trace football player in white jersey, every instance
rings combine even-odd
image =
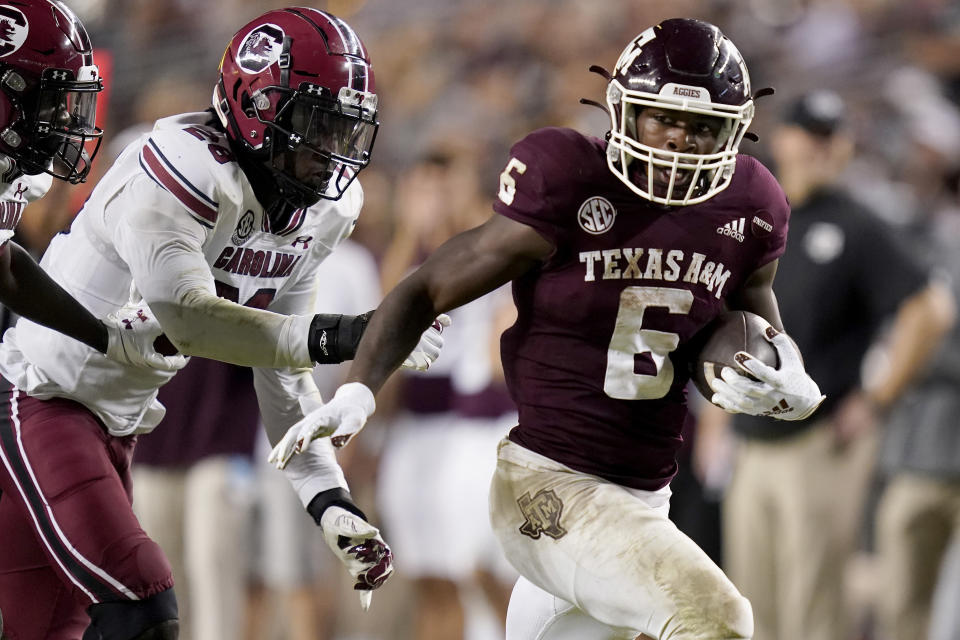
[[[179,352],[252,367],[262,418],[272,441],[322,402],[309,370],[315,364],[350,360],[371,313],[359,316],[313,315],[317,266],[352,231],[364,198],[356,176],[368,162],[378,125],[374,79],[367,51],[352,27],[333,15],[306,7],[267,11],[239,30],[224,53],[210,111],[168,117],[126,148],[99,183],[68,232],[54,239],[41,263],[48,273],[96,315],[134,300],[148,317],[153,314]],[[164,415],[156,392],[175,372],[124,366],[32,322],[21,320],[6,336],[0,350],[0,370],[8,380],[0,425],[0,486],[17,499],[0,501],[0,539],[15,539],[14,552],[0,554],[0,603],[17,638],[83,639],[174,639],[179,635],[171,569],[161,550],[140,528],[129,504],[129,460],[136,434],[152,431]],[[352,501],[329,439],[319,441],[287,468],[289,478],[332,549],[354,577],[363,605],[392,572],[392,553]],[[424,368],[439,354],[441,317],[406,360],[409,367]]]
[[[123,331],[129,311],[108,310],[102,322],[67,293],[39,267],[29,253],[11,239],[26,205],[45,196],[55,177],[75,184],[85,180],[99,147],[102,133],[95,123],[97,94],[103,89],[102,80],[93,59],[91,43],[80,20],[58,0],[31,0],[13,5],[0,6],[0,19],[6,30],[0,45],[0,303],[15,313],[62,332],[123,363],[172,369],[182,358],[163,358],[151,346],[160,331],[155,322],[128,324],[137,330]]]
[[[138,318],[133,307],[108,310],[100,320],[45,273],[29,253],[12,239],[25,207],[47,194],[54,177],[74,184],[84,181],[100,146],[102,132],[95,124],[97,95],[103,87],[98,67],[94,63],[91,44],[84,26],[69,8],[57,0],[30,0],[0,7],[0,19],[5,29],[0,48],[0,303],[12,312],[60,332],[123,364],[174,370],[183,364],[183,356],[163,357],[152,346],[160,332],[159,325],[142,312]],[[3,633],[3,618],[0,612],[0,637]]]

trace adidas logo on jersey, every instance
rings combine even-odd
[[[744,240],[745,217],[742,217],[736,220],[733,220],[721,226],[717,227],[717,234],[731,237],[741,244]]]

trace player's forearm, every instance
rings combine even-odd
[[[426,289],[418,285],[411,277],[402,282],[386,297],[373,315],[363,335],[346,380],[362,382],[375,393],[381,388],[389,376],[398,368],[417,343],[421,334],[430,326],[437,314],[433,302]]]
[[[329,438],[322,438],[313,441],[302,455],[294,456],[283,470],[285,475],[293,487],[305,508],[309,507],[311,502],[318,494],[335,489],[349,490],[348,485],[342,470],[337,461],[334,450]]]
[[[194,289],[184,293],[178,301],[160,300],[147,300],[169,339],[183,353],[217,360],[242,366],[265,367],[311,367],[313,363],[308,350],[307,341],[311,316],[288,316],[242,306],[217,297],[199,289]]]
[[[15,243],[10,242],[2,249],[5,253],[0,268],[0,301],[18,315],[74,338],[101,352],[106,352],[108,339],[105,325],[101,322],[49,276],[25,250]]]

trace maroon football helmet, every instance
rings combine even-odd
[[[94,63],[91,44],[85,28],[75,14],[59,0],[19,0],[0,5],[0,152],[15,160],[18,168],[26,174],[49,173],[55,177],[75,183],[85,180],[102,140],[102,130],[95,125],[97,95],[103,87],[98,68]]]
[[[606,91],[607,106],[611,117],[611,129],[607,150],[608,164],[612,172],[634,192],[651,201],[668,205],[688,205],[704,201],[726,188],[732,179],[739,145],[752,119],[754,110],[748,71],[738,50],[714,25],[695,19],[669,19],[643,32],[631,41],[619,57]],[[645,107],[682,111],[721,118],[723,123],[717,138],[717,146],[711,153],[699,154],[666,151],[642,144],[637,139],[636,116]],[[670,179],[665,197],[653,193],[654,171],[669,171]],[[679,171],[693,174],[682,193],[674,193]],[[636,160],[643,164],[631,166]]]
[[[220,64],[220,77],[213,94],[214,108],[232,141],[238,149],[268,162],[281,197],[297,207],[308,206],[322,198],[338,200],[358,173],[368,164],[379,124],[373,72],[366,48],[352,28],[345,21],[320,10],[298,7],[269,11],[238,30],[226,50]],[[312,151],[314,169],[307,178],[295,173],[292,155]]]

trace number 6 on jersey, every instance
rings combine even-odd
[[[674,377],[674,366],[668,355],[679,345],[679,336],[675,333],[642,328],[644,312],[647,308],[656,307],[666,308],[671,314],[688,314],[694,300],[693,292],[685,289],[631,286],[624,289],[621,293],[615,328],[609,345],[603,391],[610,397],[625,400],[657,399],[664,396],[671,387]],[[635,373],[635,355],[649,353],[656,368],[656,375]]]

